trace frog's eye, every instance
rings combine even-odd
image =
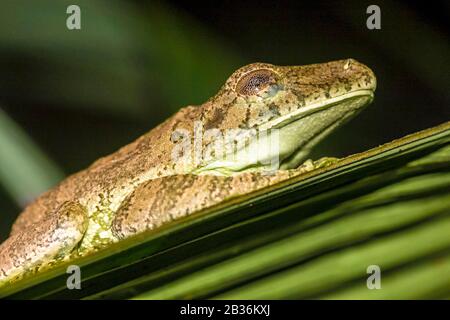
[[[235,90],[238,94],[245,95],[254,95],[266,88],[270,85],[276,83],[277,79],[277,75],[273,72],[269,70],[265,69],[256,70],[249,73],[243,76],[237,83]]]

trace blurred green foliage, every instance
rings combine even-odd
[[[17,203],[24,205],[33,198],[54,185],[62,179],[63,175],[56,166],[45,156],[19,127],[8,118],[0,108],[0,182],[5,185],[6,189]]]
[[[0,16],[0,20],[9,32],[0,32],[0,46],[3,54],[16,63],[29,65],[25,70],[18,70],[30,77],[25,85],[29,96],[39,101],[77,108],[90,107],[99,108],[101,113],[118,113],[122,116],[141,116],[149,113],[149,106],[165,101],[172,112],[188,101],[200,103],[204,96],[213,93],[210,88],[219,86],[228,71],[238,65],[238,61],[229,49],[183,14],[171,11],[163,5],[152,2],[138,6],[125,1],[87,0],[75,1],[81,8],[82,30],[69,31],[66,27],[66,9],[73,1],[38,0],[32,2],[24,0],[15,0],[4,4]],[[2,75],[7,89],[14,85],[13,78],[19,78],[18,74]],[[15,61],[14,56],[17,52],[27,55],[28,61]],[[15,70],[11,68],[4,68],[6,72]]]

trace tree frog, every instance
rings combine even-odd
[[[253,192],[324,165],[328,160],[311,161],[306,158],[313,146],[360,111],[373,100],[376,83],[375,75],[367,66],[352,59],[300,66],[277,66],[266,63],[253,63],[240,68],[231,75],[217,94],[201,105],[184,107],[168,119],[136,140],[108,156],[99,159],[86,169],[70,176],[55,187],[41,195],[20,214],[13,226],[9,238],[0,245],[0,283],[7,283],[59,261],[65,261],[97,251],[113,243],[195,213],[229,199]],[[268,138],[268,132],[274,133],[277,139]],[[243,158],[244,150],[252,150]],[[238,133],[230,138],[229,132]],[[201,130],[204,134],[197,137]]]

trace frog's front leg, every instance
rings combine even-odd
[[[176,219],[196,212],[214,205],[231,198],[246,194],[329,164],[335,162],[330,157],[325,160],[314,161],[309,160],[296,169],[286,170],[279,170],[271,174],[266,174],[258,172],[246,172],[229,176],[205,175],[197,175],[189,174],[169,176],[148,181],[141,184],[136,189],[122,204],[118,210],[112,224],[112,232],[117,238],[122,239],[147,230],[151,230]]]
[[[87,228],[88,222],[88,215],[84,207],[77,202],[68,201],[63,203],[56,211],[49,213],[40,221],[19,232],[13,234],[4,242],[0,246],[0,283],[8,281],[27,272],[31,272],[56,260],[67,256],[81,240]]]

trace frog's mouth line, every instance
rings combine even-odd
[[[314,113],[324,110],[337,104],[339,104],[345,100],[357,97],[365,96],[369,96],[372,100],[374,96],[374,91],[370,89],[360,89],[338,96],[303,107],[293,112],[267,123],[260,126],[260,130],[278,129],[287,125],[295,121],[299,120],[308,116]]]

